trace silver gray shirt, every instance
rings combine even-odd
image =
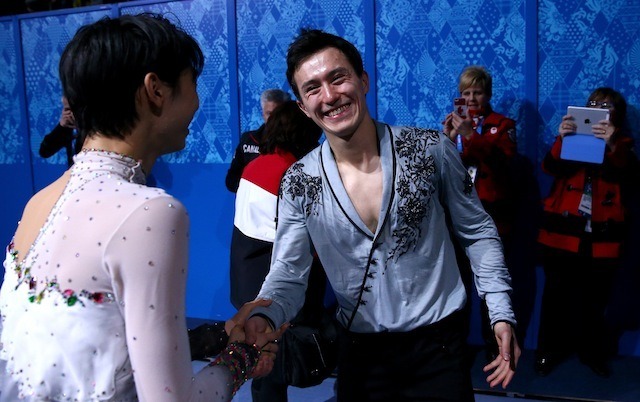
[[[439,131],[405,127],[393,127],[376,122],[383,173],[383,197],[378,226],[374,234],[362,221],[351,202],[342,183],[334,157],[327,141],[292,166],[283,177],[279,199],[277,228],[270,270],[258,297],[275,301],[268,307],[254,310],[267,316],[278,326],[294,317],[303,304],[313,250],[318,254],[339,303],[337,316],[345,328],[352,319],[351,331],[364,333],[388,331],[400,332],[435,323],[463,307],[467,299],[457,264],[451,234],[463,245],[470,259],[479,295],[487,301],[492,324],[501,319],[516,324],[510,301],[510,276],[504,261],[501,243],[494,222],[482,207],[470,178],[452,142]],[[447,213],[451,223],[447,224]]]

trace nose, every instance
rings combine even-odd
[[[332,104],[338,100],[339,96],[339,95],[335,89],[330,84],[327,84],[323,85],[323,101],[329,104]]]

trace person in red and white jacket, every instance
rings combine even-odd
[[[259,156],[247,164],[242,173],[236,196],[234,226],[231,243],[230,268],[231,302],[238,310],[246,303],[255,299],[269,270],[273,244],[275,238],[278,195],[281,179],[290,166],[317,146],[323,130],[302,112],[295,101],[286,101],[274,109],[265,126]],[[318,259],[312,267],[304,306],[300,313],[293,321],[297,323],[318,322],[324,307],[323,302],[326,286],[326,277]],[[282,354],[277,354],[274,372],[267,376],[253,379],[251,388],[253,402],[287,402],[287,386],[279,374],[283,370],[282,365],[286,363]]]
[[[542,163],[543,171],[555,177],[549,195],[543,202],[544,211],[538,241],[542,246],[542,259],[545,275],[545,282],[538,339],[536,369],[539,374],[546,375],[572,350],[567,350],[567,345],[575,345],[581,361],[599,376],[608,377],[605,324],[604,317],[627,229],[625,223],[627,217],[626,193],[638,185],[638,160],[633,149],[633,141],[624,131],[627,105],[623,96],[612,88],[601,87],[593,91],[587,103],[588,107],[606,108],[610,110],[610,119],[600,121],[592,126],[593,135],[604,140],[606,146],[603,164],[595,164],[560,159],[563,137],[576,133],[576,125],[572,116],[566,115],[562,118],[555,141]]]

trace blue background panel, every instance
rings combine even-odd
[[[0,240],[9,243],[23,207],[31,195],[58,177],[67,168],[64,152],[45,160],[37,154],[41,139],[57,124],[61,108],[61,92],[57,70],[61,51],[80,26],[108,15],[130,14],[145,11],[162,12],[196,38],[205,52],[206,66],[197,84],[201,105],[194,118],[184,151],[161,157],[151,173],[150,182],[178,197],[188,208],[191,218],[191,254],[187,304],[188,316],[207,318],[227,318],[234,310],[228,300],[229,247],[233,221],[234,195],[224,187],[224,178],[241,132],[258,127],[262,122],[259,105],[260,92],[270,87],[291,91],[285,77],[287,47],[301,27],[319,28],[346,37],[362,52],[371,85],[367,100],[374,117],[389,123],[439,128],[456,95],[458,75],[465,66],[478,63],[487,67],[494,77],[492,104],[495,110],[517,120],[518,149],[537,166],[552,142],[558,124],[568,105],[583,105],[592,89],[606,84],[622,92],[629,104],[629,120],[636,143],[640,142],[640,3],[635,0],[611,0],[607,2],[570,0],[217,0],[141,1],[0,18],[0,174],[4,175],[0,231]],[[624,317],[634,330],[624,333],[620,353],[640,355],[639,311],[637,307]],[[532,318],[525,347],[534,349],[538,310]],[[550,178],[537,171],[541,194],[547,195]],[[631,272],[638,270],[638,255],[628,257]],[[627,294],[640,291],[634,281],[626,281]],[[536,302],[538,307],[542,277],[538,268]],[[477,330],[471,340],[479,343]]]

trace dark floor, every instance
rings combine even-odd
[[[492,390],[486,384],[482,375],[481,367],[483,362],[482,354],[478,354],[472,373],[474,386],[477,394],[508,396],[520,398],[556,401],[605,401],[628,402],[640,402],[640,357],[616,357],[610,362],[611,376],[605,379],[597,376],[587,367],[581,364],[576,356],[572,357],[562,363],[546,377],[542,377],[536,374],[533,367],[534,363],[534,351],[526,350],[521,357],[517,373],[512,383],[507,390]]]
[[[482,371],[483,353],[478,353],[472,372],[474,387],[476,391],[476,402],[507,402],[514,399],[523,399],[528,402],[555,401],[640,402],[640,357],[618,357],[611,361],[612,376],[608,379],[600,378],[594,374],[575,357],[564,362],[546,377],[538,376],[533,369],[534,355],[533,351],[526,350],[522,355],[516,376],[507,390],[489,388],[485,381],[485,376]],[[289,387],[289,402],[335,402],[333,387],[335,379],[330,378],[318,386],[304,389]],[[251,402],[250,383],[246,383],[238,392],[234,401]]]

